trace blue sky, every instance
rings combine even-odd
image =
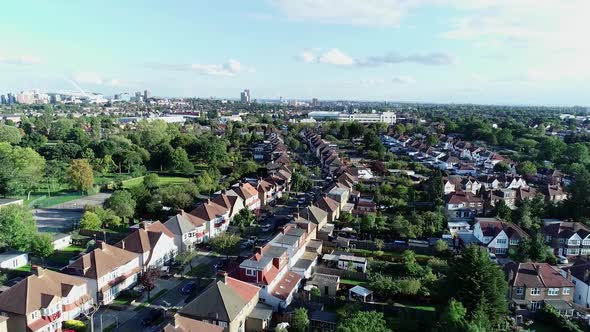
[[[155,96],[187,96],[237,98],[241,89],[250,88],[254,98],[300,98],[475,103],[576,105],[590,105],[590,49],[586,34],[590,29],[590,22],[584,15],[590,11],[590,2],[583,0],[293,0],[159,1],[152,0],[51,1],[19,0],[4,4],[0,13],[1,44],[0,49],[0,93],[30,89],[46,91],[77,91],[76,85],[85,90],[109,94],[150,89]]]

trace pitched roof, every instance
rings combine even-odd
[[[556,270],[547,263],[532,263],[509,263],[505,265],[504,270],[508,275],[512,274],[512,279],[508,281],[510,286],[525,287],[537,287],[541,288],[558,287],[574,287],[573,283],[565,278]]]
[[[246,200],[250,198],[258,195],[258,191],[251,185],[248,183],[239,183],[239,185],[232,187],[232,190],[239,196],[243,199]]]
[[[181,310],[180,314],[192,317],[205,319],[210,318],[227,322],[233,321],[248,303],[258,294],[259,288],[255,286],[230,277],[226,277],[226,283],[220,280],[212,284],[198,296]]]
[[[521,238],[528,238],[528,234],[518,226],[511,222],[507,222],[503,221],[493,218],[476,218],[476,222],[480,225],[482,232],[485,236],[489,236],[494,237],[498,235],[503,230],[509,238],[513,238],[513,235],[516,235]]]
[[[181,214],[177,214],[169,219],[163,225],[173,233],[173,234],[180,235],[186,234],[192,231],[195,227],[186,217]]]
[[[39,276],[35,274],[29,276],[7,290],[0,294],[0,310],[17,314],[25,315],[41,308],[47,307],[47,304],[59,297],[67,297],[74,286],[80,286],[86,284],[85,279],[78,277],[40,268]]]
[[[176,314],[174,317],[172,322],[168,324],[163,328],[162,332],[223,332],[224,328],[220,326],[182,316]]]
[[[311,205],[302,211],[301,216],[304,218],[317,224],[321,223],[324,220],[328,217],[328,213],[322,209],[316,206]]]
[[[317,206],[327,212],[332,212],[337,211],[340,206],[338,202],[331,198],[327,196],[324,196],[319,199],[316,203]]]
[[[135,253],[119,248],[115,246],[109,245],[104,242],[100,242],[98,247],[74,261],[67,268],[81,271],[84,276],[91,279],[97,279],[116,269],[121,266],[126,264],[138,257]]]
[[[549,235],[553,237],[565,238],[569,238],[575,234],[577,234],[582,238],[584,238],[590,234],[590,230],[587,226],[582,223],[576,222],[557,222],[546,225],[541,228],[541,232],[545,235]]]
[[[211,221],[228,212],[229,210],[226,208],[217,204],[213,204],[209,199],[208,201],[200,204],[193,210],[189,213],[203,222]]]

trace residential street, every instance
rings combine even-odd
[[[128,310],[124,311],[118,311],[110,309],[100,309],[94,318],[95,332],[101,332],[100,319],[102,313],[103,318],[102,327],[103,329],[118,321],[119,328],[111,331],[126,332],[149,331],[156,331],[158,326],[163,326],[166,322],[161,323],[156,326],[149,326],[147,327],[142,325],[142,320],[149,316],[151,308],[169,308],[177,306],[183,306],[188,296],[182,293],[181,289],[192,280],[188,279],[181,279],[175,277],[167,280],[162,279],[158,280],[156,287],[151,293],[152,297],[161,289],[169,289],[166,293],[161,296],[148,306],[138,311],[133,311],[134,307],[130,306]],[[200,264],[206,264],[213,266],[219,259],[218,257],[208,256],[208,253],[204,253],[194,259],[192,265],[194,267]],[[143,297],[139,302],[143,302],[146,298],[147,294],[143,293]],[[186,273],[190,270],[187,266]]]

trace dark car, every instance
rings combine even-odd
[[[153,324],[157,321],[164,318],[165,314],[164,310],[153,308],[155,309],[151,309],[147,316],[143,319],[142,318],[141,322],[143,326],[148,326]]]
[[[191,293],[192,290],[196,287],[196,283],[191,281],[192,282],[188,282],[181,290],[181,291],[183,294],[187,294]]]

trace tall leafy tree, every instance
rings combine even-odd
[[[113,211],[117,215],[125,219],[130,218],[135,214],[136,202],[130,192],[126,190],[118,190],[113,193],[105,202],[105,206]]]
[[[385,320],[383,314],[375,311],[358,311],[345,319],[338,325],[337,332],[355,332],[360,331],[383,332],[391,332],[391,330],[387,328]]]
[[[465,248],[460,256],[453,257],[449,262],[446,283],[442,289],[442,293],[448,298],[453,297],[463,304],[467,311],[467,317],[471,319],[477,310],[482,310],[486,317],[494,324],[498,323],[508,309],[508,304],[506,298],[508,287],[504,274],[498,265],[490,260],[488,252],[483,248],[474,245]]]
[[[27,208],[15,205],[11,205],[0,209],[0,247],[17,249],[15,250],[27,251],[30,249],[31,239],[34,239],[35,234],[37,233],[33,216]]]
[[[88,192],[92,187],[94,183],[94,177],[92,168],[89,163],[87,159],[75,159],[71,161],[68,171],[68,176],[70,184],[76,189],[84,192]]]
[[[309,321],[307,309],[303,308],[296,308],[291,321],[291,328],[288,330],[298,332],[306,332],[310,322]]]
[[[0,128],[0,142],[6,142],[12,144],[16,144],[20,143],[21,139],[21,134],[18,128],[11,126],[6,125],[1,123]]]

